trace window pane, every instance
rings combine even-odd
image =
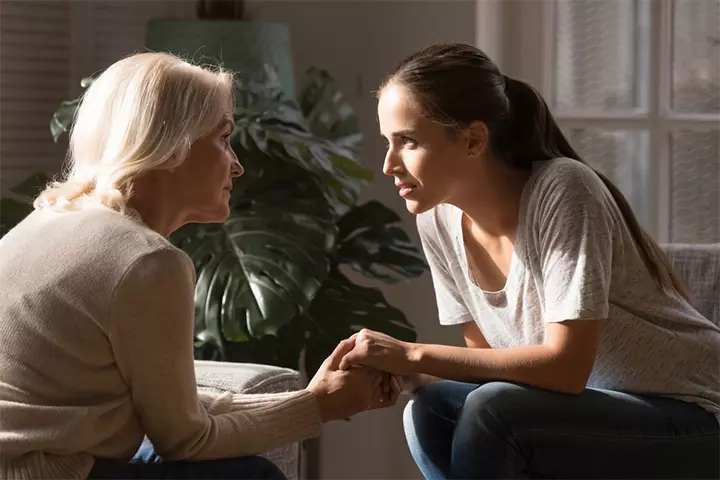
[[[671,198],[671,241],[681,243],[709,243],[720,242],[720,131],[695,131],[683,130],[672,133],[672,152],[671,177],[672,181]]]
[[[644,131],[613,131],[585,128],[576,128],[567,130],[567,137],[571,144],[585,162],[606,176],[618,187],[628,200],[640,222],[647,228],[650,224],[650,212],[648,206],[648,133]]]
[[[720,113],[720,0],[674,0],[673,8],[673,110],[680,112],[709,113]]]
[[[554,107],[560,112],[582,111],[587,112],[630,111],[645,110],[647,105],[647,84],[649,65],[649,0],[559,0],[556,4],[556,21],[554,67]]]

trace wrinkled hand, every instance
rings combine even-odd
[[[306,389],[316,396],[323,422],[347,418],[358,413],[369,409],[382,408],[394,405],[400,393],[400,387],[398,382],[393,380],[390,375],[375,369],[360,366],[342,370],[339,367],[343,357],[355,347],[355,339],[351,338],[341,342],[321,366]]]
[[[354,348],[344,356],[340,364],[340,369],[347,370],[354,366],[361,366],[372,367],[396,375],[407,375],[413,373],[412,364],[413,344],[401,341],[383,333],[364,329],[347,339],[354,342]]]

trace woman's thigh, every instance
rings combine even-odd
[[[488,382],[469,392],[456,418],[451,457],[452,476],[479,475],[481,469],[506,468],[509,475],[570,478],[718,478],[719,462],[718,423],[714,416],[697,405],[667,398],[647,397],[612,391],[589,389],[579,395],[568,395],[505,382]],[[501,460],[505,466],[490,465]]]
[[[150,443],[145,442],[130,462],[106,459],[97,459],[89,477],[91,479],[163,479],[167,478],[180,479],[253,479],[284,480],[285,476],[276,465],[263,457],[255,456],[205,461],[164,461],[156,454]]]

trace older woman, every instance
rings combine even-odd
[[[143,53],[126,58],[109,67],[85,93],[70,139],[70,168],[66,180],[49,186],[35,201],[36,210],[1,240],[0,245],[0,462],[0,478],[229,478],[282,478],[274,464],[253,455],[290,442],[318,435],[322,423],[378,406],[384,375],[369,368],[339,371],[339,361],[353,346],[351,342],[341,343],[305,390],[271,395],[224,395],[201,402],[196,391],[193,358],[194,268],[189,258],[166,239],[171,232],[190,222],[220,222],[227,218],[232,179],[244,172],[229,143],[233,127],[233,95],[231,74],[197,67],[166,53]],[[130,462],[146,434],[163,460],[159,463]],[[397,388],[383,401],[383,406],[395,403]]]

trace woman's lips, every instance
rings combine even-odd
[[[405,197],[411,193],[416,187],[415,185],[409,184],[396,184],[396,185],[399,189],[399,194],[401,197]]]

